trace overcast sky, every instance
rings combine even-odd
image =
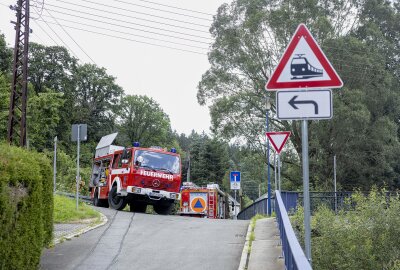
[[[197,132],[205,131],[209,134],[210,120],[208,108],[199,105],[196,98],[197,86],[202,74],[209,68],[207,53],[212,40],[208,31],[218,7],[229,0],[86,0],[44,0],[44,10],[40,9],[43,2],[31,0],[31,4],[40,8],[31,8],[31,19],[30,26],[34,33],[30,35],[30,41],[46,45],[59,45],[70,48],[71,54],[77,56],[81,63],[94,63],[107,69],[107,73],[117,78],[117,83],[129,94],[147,95],[157,101],[170,118],[172,128],[179,133],[189,134],[193,128]],[[0,31],[4,34],[9,45],[14,47],[15,32],[9,20],[15,20],[15,12],[7,8],[10,4],[15,5],[16,1],[0,0]],[[38,13],[42,12],[40,19]]]

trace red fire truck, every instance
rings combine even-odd
[[[184,182],[181,190],[180,215],[183,216],[200,217],[205,218],[222,219],[229,218],[230,208],[229,197],[224,192],[220,190],[218,184],[209,184],[205,187],[200,187],[190,182]]]
[[[175,149],[168,151],[159,147],[144,148],[140,147],[139,143],[134,143],[133,147],[128,148],[111,145],[118,133],[114,133],[103,137],[100,141],[96,148],[96,152],[93,164],[92,174],[89,186],[91,191],[91,196],[94,205],[122,210],[128,203],[131,211],[138,212],[145,212],[148,205],[153,205],[155,211],[159,214],[169,214],[173,208],[176,202],[180,200],[181,170],[181,164],[180,155],[176,153]]]

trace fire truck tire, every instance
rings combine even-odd
[[[147,208],[147,204],[140,202],[131,202],[130,205],[130,212],[132,212],[145,213]]]
[[[99,199],[98,196],[98,190],[96,187],[94,194],[93,201],[93,205],[99,207],[106,207],[110,206],[108,204],[108,200],[104,199]]]
[[[127,203],[125,199],[126,198],[121,197],[117,195],[117,186],[113,186],[108,196],[108,202],[110,207],[116,210],[120,210],[124,209]]]
[[[166,204],[157,204],[153,207],[155,212],[160,215],[166,215],[171,214],[172,211],[175,205],[174,203],[170,203]]]

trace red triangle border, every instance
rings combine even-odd
[[[316,88],[339,88],[343,86],[343,82],[336,72],[323,52],[311,34],[308,29],[304,24],[300,24],[297,29],[283,55],[279,63],[265,86],[267,91],[274,91],[282,89],[290,89],[307,88],[311,89]],[[328,75],[331,79],[330,80],[312,81],[281,82],[277,81],[290,58],[297,46],[299,42],[301,37],[305,37],[304,38]]]
[[[285,145],[288,139],[291,134],[291,132],[289,131],[285,131],[281,132],[266,132],[266,135],[272,144],[277,153],[280,154],[280,153]],[[280,135],[278,134],[282,134],[286,135],[286,136],[281,146],[279,147],[277,146],[271,136],[272,135]]]

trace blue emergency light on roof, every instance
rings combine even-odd
[[[135,147],[139,147],[140,145],[140,143],[138,142],[133,142],[133,146]]]
[[[176,148],[171,148],[171,151],[169,152],[176,153]]]

